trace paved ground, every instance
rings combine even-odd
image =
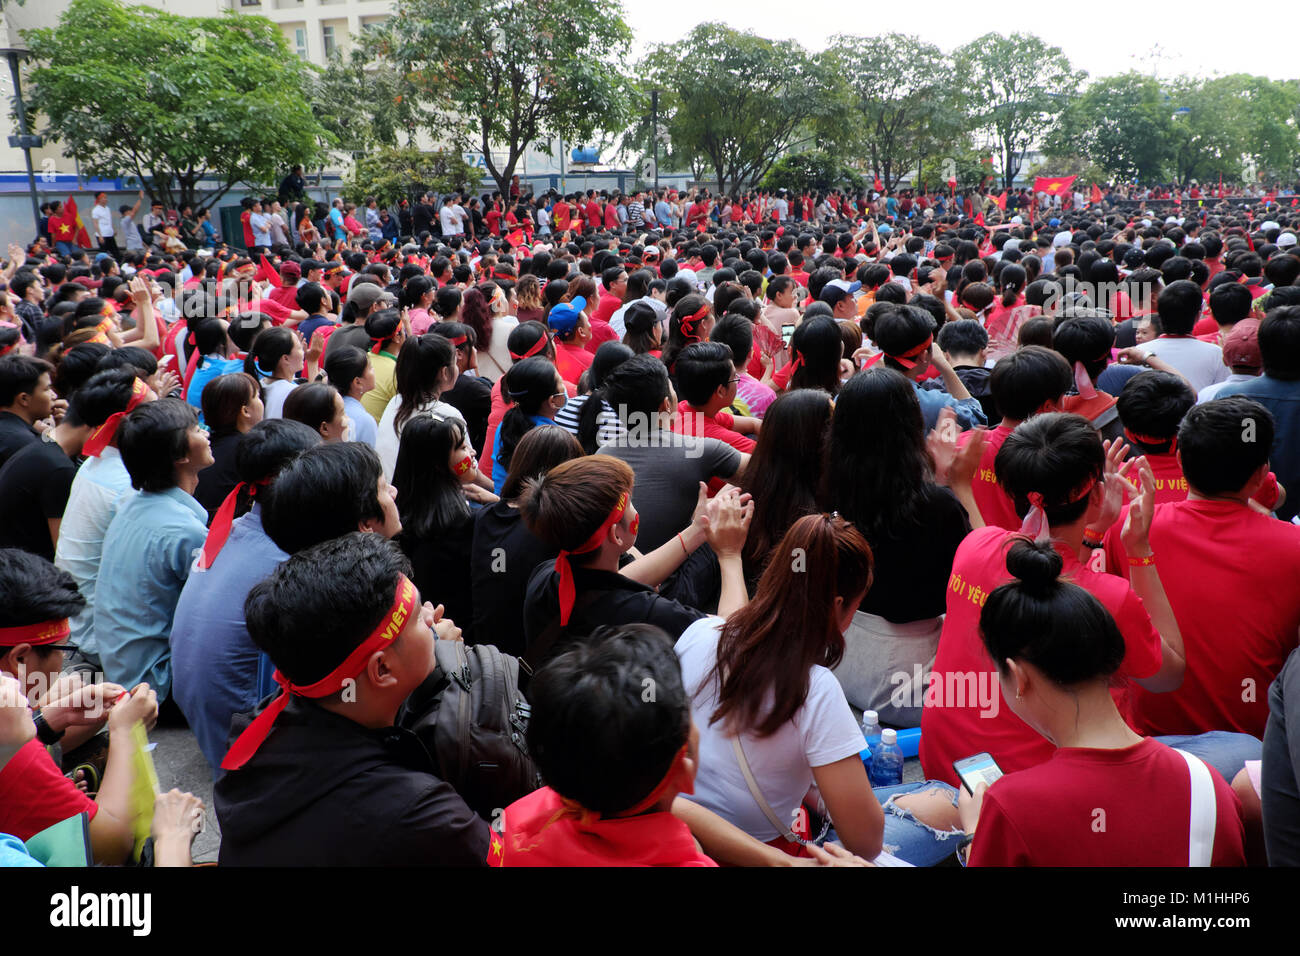
[[[210,769],[192,734],[187,728],[158,726],[149,736],[157,745],[153,753],[161,787],[164,791],[175,787],[195,794],[205,801],[206,827],[196,838],[193,848],[194,862],[216,862],[220,840],[219,829],[212,802],[212,781]],[[903,777],[905,783],[918,782],[924,779],[918,759],[912,758],[905,761]]]

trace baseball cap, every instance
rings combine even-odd
[[[892,234],[893,228],[887,224],[879,224],[877,227],[877,234],[887,236]]]
[[[291,278],[301,278],[302,270],[298,263],[293,261],[285,261],[280,268],[280,273],[282,277]]]
[[[301,274],[305,275],[315,270],[322,270],[326,266],[322,261],[308,259],[302,262],[300,266]]]
[[[1048,225],[1051,228],[1055,228],[1060,225],[1060,218],[1053,218],[1049,220]]]
[[[862,287],[862,283],[859,281],[850,282],[842,279],[837,279],[828,281],[824,287],[834,287],[842,290],[851,295],[857,293]]]
[[[569,302],[560,303],[554,306],[548,316],[548,323],[549,327],[559,333],[566,335],[574,330],[579,323],[581,313],[587,303],[584,297],[579,296]]]
[[[1256,369],[1262,368],[1262,359],[1258,341],[1259,319],[1245,319],[1236,323],[1226,338],[1223,345],[1223,363],[1232,368],[1238,367]]]
[[[1278,237],[1276,245],[1280,248],[1289,248],[1297,244],[1297,237],[1294,233],[1288,232],[1284,232]]]
[[[376,283],[366,282],[353,285],[349,291],[347,301],[355,304],[362,309],[367,309],[371,307],[377,302],[382,300],[386,305],[392,305],[396,303],[396,298]]]
[[[852,300],[852,295],[841,287],[828,282],[821,292],[819,300],[833,308],[842,301],[846,299]]]

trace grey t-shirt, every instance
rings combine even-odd
[[[698,483],[715,478],[730,479],[740,467],[741,457],[736,449],[716,439],[681,435],[672,432],[638,433],[634,430],[619,443],[600,446],[598,453],[620,458],[634,469],[633,503],[641,519],[636,546],[644,554],[658,548],[688,525],[698,499]]]

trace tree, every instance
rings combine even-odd
[[[632,37],[616,7],[590,0],[399,0],[392,26],[389,54],[410,76],[426,103],[447,113],[435,126],[435,133],[477,144],[499,189],[505,194],[519,161],[531,143],[553,134],[580,141],[603,129],[623,126],[628,115],[627,89],[617,66]],[[498,162],[491,145],[505,147],[505,162]]]
[[[406,146],[414,146],[421,130],[433,123],[436,117],[423,101],[418,84],[391,59],[393,40],[390,28],[381,27],[363,33],[346,55],[336,50],[325,69],[314,67],[309,100],[317,119],[332,135],[339,148],[355,155],[382,147],[397,147],[404,138]]]
[[[834,188],[842,188],[857,192],[864,187],[862,177],[837,158],[821,151],[812,151],[783,156],[770,167],[760,185],[764,188],[774,190],[784,188],[796,193],[813,192],[826,192]]]
[[[412,200],[426,192],[446,193],[458,191],[477,183],[479,177],[459,153],[451,151],[427,152],[409,146],[405,147],[385,147],[358,159],[352,173],[343,185],[344,197],[359,204],[367,197],[375,197],[381,206],[390,206],[404,198]]]
[[[712,168],[721,192],[759,182],[783,153],[812,140],[811,123],[832,110],[832,78],[828,69],[794,42],[770,40],[714,22],[697,25],[682,41],[656,46],[641,65],[641,72],[665,92],[660,104],[676,152],[690,160],[696,172]]]
[[[38,65],[31,71],[30,109],[46,121],[42,132],[61,141],[89,174],[99,176],[135,175],[154,199],[170,206],[189,204],[208,209],[237,183],[272,184],[284,168],[311,161],[318,154],[320,138],[328,138],[306,105],[307,68],[289,49],[280,28],[264,18],[230,13],[217,17],[187,18],[149,7],[127,7],[116,0],[73,0],[55,27],[24,33]],[[200,203],[196,185],[208,177],[221,184]]]
[[[1115,179],[1151,182],[1163,179],[1173,158],[1176,118],[1168,94],[1154,77],[1131,72],[1100,79],[1063,111],[1058,126],[1047,136],[1046,153],[1054,158],[1064,158],[1072,154],[1086,157]]]
[[[846,123],[835,118],[844,146],[869,159],[871,171],[890,190],[901,176],[915,172],[923,159],[940,151],[951,151],[949,144],[960,138],[968,123],[964,98],[948,57],[937,47],[911,36],[892,34],[879,37],[836,36],[824,55],[829,68],[843,81],[839,91],[846,108]]]
[[[956,54],[958,74],[970,90],[974,126],[988,135],[1002,159],[1001,169],[1004,188],[1010,188],[1024,161],[1025,154],[1050,128],[1067,103],[1071,92],[1079,87],[1087,74],[1075,71],[1062,51],[1031,35],[1004,36],[992,32],[960,48]]]

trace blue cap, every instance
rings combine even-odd
[[[1048,223],[1049,227],[1056,227],[1060,225],[1060,220],[1056,218],[1052,218]]]
[[[892,234],[892,228],[887,224],[879,224],[876,231],[878,235],[888,235]]]
[[[559,303],[552,308],[548,316],[548,323],[549,327],[559,333],[567,335],[575,329],[579,323],[581,314],[587,302],[584,297],[579,296],[569,302]]]

